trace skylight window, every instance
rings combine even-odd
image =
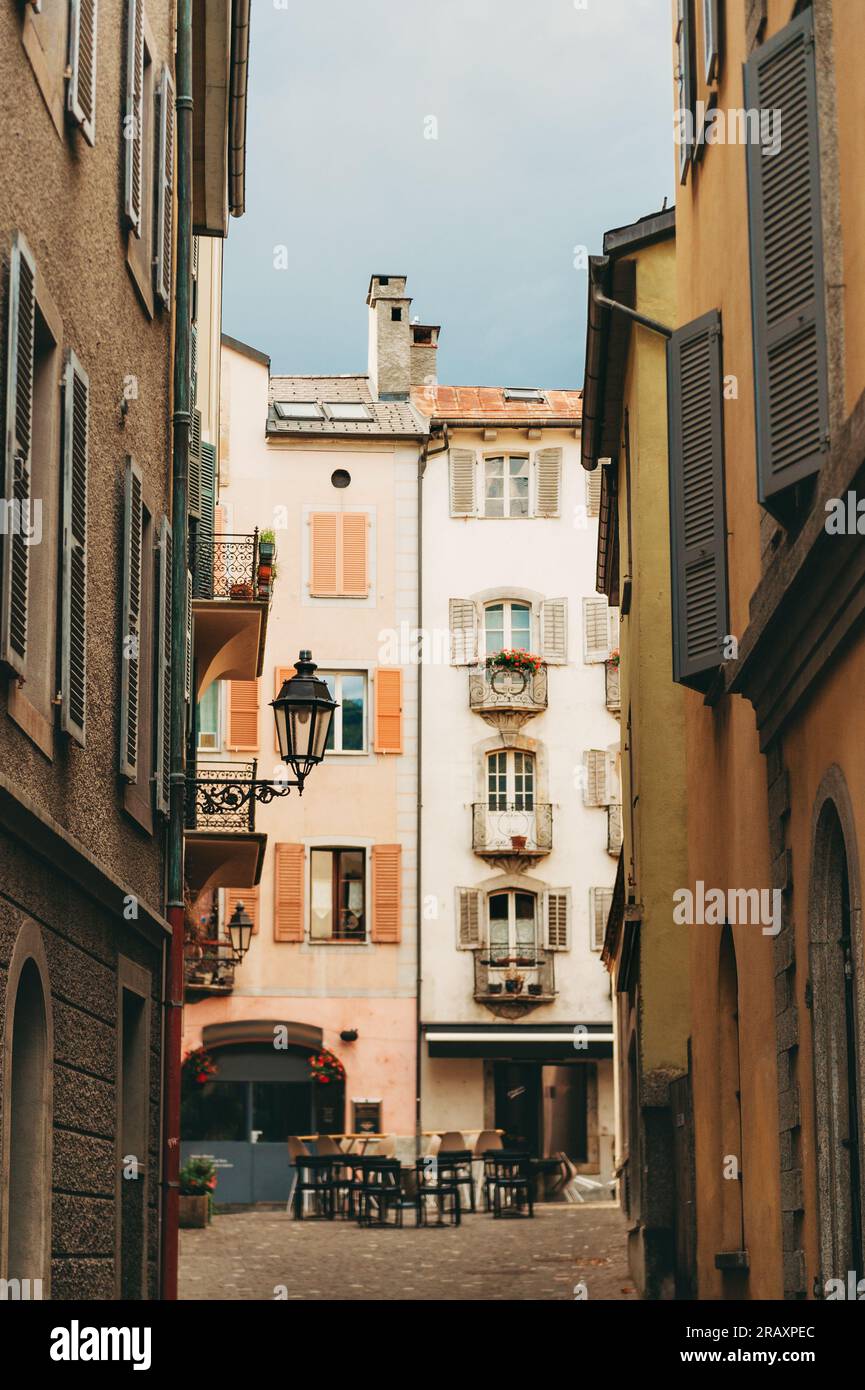
[[[544,403],[545,399],[544,393],[538,388],[504,388],[504,400]]]
[[[366,405],[361,402],[351,402],[333,403],[327,402],[326,406],[329,417],[335,421],[350,422],[364,422],[372,420],[372,416]]]
[[[275,408],[279,418],[287,420],[320,420],[324,417],[321,408],[316,402],[302,401],[275,401]]]

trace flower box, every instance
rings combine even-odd
[[[535,675],[542,665],[542,659],[538,656],[521,649],[504,649],[498,653],[487,656],[485,665],[488,671],[495,669],[509,670],[529,675]]]
[[[179,1195],[179,1226],[184,1229],[197,1228],[195,1229],[205,1228],[209,1222],[210,1199],[208,1195]]]

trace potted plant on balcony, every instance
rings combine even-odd
[[[508,994],[519,994],[522,990],[524,982],[524,976],[515,969],[511,969],[508,973],[505,979],[505,989]]]
[[[205,1228],[210,1220],[212,1207],[212,1194],[217,1182],[215,1166],[209,1158],[197,1157],[190,1159],[180,1172],[179,1221],[180,1228]]]
[[[500,652],[486,656],[486,667],[488,672],[495,670],[507,670],[523,674],[527,676],[536,674],[542,664],[541,657],[528,652],[522,649],[504,649]]]
[[[503,986],[501,981],[488,981],[487,988],[487,993],[491,995],[497,995],[502,994]]]
[[[528,984],[528,992],[530,995],[537,996],[541,995],[542,991],[542,985],[536,982]]]
[[[235,600],[250,600],[254,598],[253,584],[244,581],[232,583],[229,590],[230,599]]]
[[[522,852],[526,849],[527,837],[523,835],[511,835],[511,846],[514,851],[518,852]]]
[[[257,579],[260,596],[269,596],[271,585],[276,576],[277,571],[275,560],[275,534],[273,530],[264,530],[259,534]]]

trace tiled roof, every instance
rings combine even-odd
[[[377,436],[424,437],[428,432],[428,420],[416,411],[409,401],[378,401],[371,394],[367,376],[274,376],[270,378],[267,436]],[[275,401],[331,403],[365,403],[373,419],[367,421],[305,420],[287,420],[279,417],[274,406]]]
[[[541,423],[552,420],[559,422],[570,420],[579,423],[582,411],[582,392],[578,390],[541,390],[544,399],[543,403],[511,400],[505,400],[505,387],[439,386],[414,388],[411,394],[412,402],[420,413],[434,420],[465,420],[482,422],[505,421]]]

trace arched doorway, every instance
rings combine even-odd
[[[30,1282],[30,1296],[48,1296],[50,1285],[51,1141],[52,1124],[51,1085],[52,1036],[46,966],[38,929],[27,923],[20,931],[12,959],[7,986],[7,1029],[5,1049],[5,1108],[8,1118],[4,1158],[9,1176],[5,1204],[6,1237],[3,1265],[3,1278]],[[41,1293],[35,1295],[32,1281],[41,1281]]]
[[[715,1262],[727,1277],[726,1293],[733,1298],[740,1295],[729,1283],[734,1277],[740,1281],[746,1270],[743,1191],[743,1135],[742,1131],[738,975],[734,937],[730,925],[725,923],[720,942],[718,983],[720,1132],[722,1157],[721,1212],[721,1248]]]
[[[841,772],[836,767],[827,774],[816,805],[809,920],[810,971],[813,994],[814,1067],[817,1145],[817,1175],[822,1285],[832,1278],[845,1278],[850,1269],[862,1278],[865,1247],[863,1208],[862,1076],[859,1062],[863,1056],[859,991],[863,988],[861,918],[858,866],[851,804]]]

